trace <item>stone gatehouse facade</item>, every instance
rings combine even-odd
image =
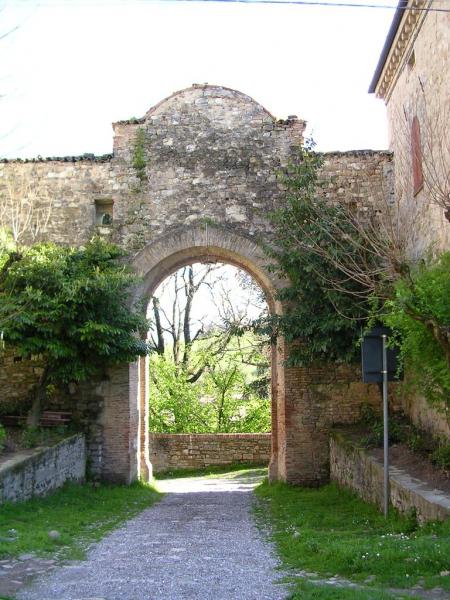
[[[0,164],[0,190],[5,191],[8,181],[27,181],[42,204],[51,201],[51,213],[44,237],[59,243],[81,245],[97,232],[124,248],[142,281],[135,297],[148,300],[160,282],[176,269],[193,261],[219,261],[233,264],[247,270],[264,289],[271,312],[280,313],[283,309],[277,299],[277,289],[281,284],[267,268],[267,259],[262,252],[260,243],[271,239],[271,225],[266,215],[284,201],[284,190],[276,175],[295,153],[303,137],[305,123],[295,117],[278,121],[265,109],[245,94],[219,86],[195,85],[160,102],[142,118],[114,123],[114,146],[112,155],[22,160],[3,160]],[[329,479],[328,432],[332,424],[355,422],[365,401],[379,403],[378,389],[360,383],[360,373],[351,369],[286,368],[284,361],[286,353],[282,339],[272,350],[272,437],[270,477],[315,486]],[[102,380],[77,387],[70,399],[78,419],[87,431],[91,470],[103,479],[125,482],[150,475],[148,427],[148,384],[146,359],[113,369]],[[392,156],[389,152],[356,151],[326,154],[323,175],[328,184],[321,192],[333,201],[352,203],[366,210],[383,206],[392,191]],[[5,359],[0,367],[0,386],[5,399],[19,388],[9,383],[18,365]],[[32,384],[34,367],[28,363],[20,365],[27,376],[20,393]]]

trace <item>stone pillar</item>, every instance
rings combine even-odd
[[[152,467],[149,457],[149,356],[139,358],[139,382],[140,386],[139,395],[140,393],[139,402],[139,465],[138,469],[139,477],[143,482],[150,482],[153,476]]]
[[[285,426],[286,430],[285,461],[285,473],[283,479],[290,483],[313,487],[326,483],[329,479],[329,463],[328,430],[332,423],[328,423],[328,427],[323,427],[323,422],[327,420],[327,407],[326,402],[321,406],[313,406],[309,394],[309,387],[312,383],[312,368],[294,367],[285,369]]]
[[[138,478],[140,441],[139,433],[141,395],[140,391],[139,362],[121,365],[109,370],[108,374],[109,378],[103,387],[104,393],[104,407],[100,418],[100,422],[103,428],[103,447],[101,471],[101,478],[106,481],[128,484]]]

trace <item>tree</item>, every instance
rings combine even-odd
[[[397,333],[403,359],[410,368],[410,378],[430,402],[444,403],[448,408],[450,404],[450,252],[446,252],[438,260],[428,264],[422,263],[412,270],[409,279],[397,282],[393,296],[383,307],[382,319]]]
[[[370,310],[369,297],[370,291],[359,274],[360,265],[364,276],[369,273],[371,281],[382,280],[382,270],[377,255],[364,242],[358,230],[347,217],[344,207],[332,204],[320,198],[319,191],[321,184],[319,174],[323,161],[322,156],[312,151],[314,146],[310,143],[299,149],[297,159],[290,163],[283,178],[287,191],[286,204],[270,216],[275,228],[274,244],[266,247],[267,254],[274,260],[272,268],[278,275],[286,280],[286,285],[278,294],[286,307],[285,315],[272,317],[265,323],[255,324],[275,335],[282,334],[292,345],[289,360],[291,364],[307,365],[316,361],[329,362],[352,361],[356,355],[356,347],[361,325],[368,316]],[[349,270],[357,266],[358,276],[349,276]]]
[[[22,175],[16,175],[7,176],[4,180],[4,187],[0,192],[0,228],[10,232],[13,240],[17,246],[21,246],[24,242],[33,243],[45,232],[52,212],[52,198],[45,189],[41,189],[38,194],[35,186],[32,182],[32,178],[29,179]]]
[[[148,324],[138,307],[128,306],[128,293],[135,280],[129,269],[121,264],[122,252],[117,247],[99,239],[94,239],[83,248],[74,248],[47,243],[8,252],[0,273],[0,320],[3,324],[5,342],[14,346],[22,356],[39,355],[42,359],[42,372],[35,390],[29,424],[35,426],[39,419],[41,407],[49,384],[59,385],[83,381],[112,365],[132,361],[148,352],[147,344],[136,335],[147,330]]]
[[[267,340],[244,331],[249,319],[249,312],[260,313],[265,304],[260,289],[239,271],[232,277],[229,267],[218,264],[195,264],[181,269],[168,278],[152,299],[150,311],[153,315],[151,343],[156,355],[152,356],[150,367],[150,425],[153,430],[166,432],[249,431],[256,427],[255,431],[267,430],[270,425],[270,400],[267,392],[269,380],[267,373],[269,362],[267,353],[262,350],[267,344]],[[239,290],[245,290],[246,300],[237,300]]]

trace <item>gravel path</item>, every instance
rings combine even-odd
[[[287,597],[287,588],[273,582],[282,576],[275,571],[277,564],[270,544],[264,540],[256,528],[251,515],[252,489],[259,480],[259,474],[246,475],[229,473],[215,478],[186,478],[160,481],[157,486],[167,494],[159,503],[146,510],[106,537],[89,551],[87,560],[74,562],[57,569],[39,579],[29,588],[23,590],[15,597],[19,600],[179,600],[281,600]]]

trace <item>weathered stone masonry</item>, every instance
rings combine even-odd
[[[36,161],[3,161],[0,165],[0,190],[6,177],[32,181],[39,196],[53,198],[52,215],[45,237],[61,243],[82,244],[97,231],[129,251],[131,261],[143,282],[136,295],[148,299],[161,280],[177,268],[195,260],[220,260],[245,268],[262,285],[272,312],[283,311],[276,299],[276,289],[282,284],[266,269],[267,261],[260,248],[260,241],[270,239],[272,229],[266,215],[283,201],[284,192],[276,173],[285,166],[301,141],[305,123],[296,118],[278,122],[262,107],[244,94],[224,88],[204,85],[178,92],[151,109],[143,119],[119,122],[114,125],[114,151],[111,156],[56,159]],[[353,387],[348,383],[360,375],[311,369],[285,369],[282,339],[272,355],[273,433],[270,474],[274,477],[314,485],[328,478],[328,445],[325,438],[332,422],[350,422],[358,418],[361,403],[367,400],[378,401],[377,393],[365,386]],[[111,371],[108,379],[95,385],[95,401],[90,400],[87,386],[83,386],[83,407],[97,403],[100,412],[88,430],[88,445],[94,471],[104,478],[129,482],[139,474],[147,476],[149,472],[146,398],[148,394],[145,359],[136,364]],[[392,156],[387,152],[358,151],[326,154],[323,173],[329,184],[322,192],[332,201],[347,202],[364,209],[383,206],[391,188],[390,175]],[[112,211],[112,225],[98,225],[102,210]],[[5,380],[3,393],[6,397],[10,391]]]
[[[151,433],[150,438],[150,459],[154,472],[162,472],[173,469],[192,468],[201,468],[216,465],[230,465],[239,463],[259,465],[267,465],[270,459],[271,443],[271,435],[267,433],[253,434],[249,433],[201,434],[173,434]]]

